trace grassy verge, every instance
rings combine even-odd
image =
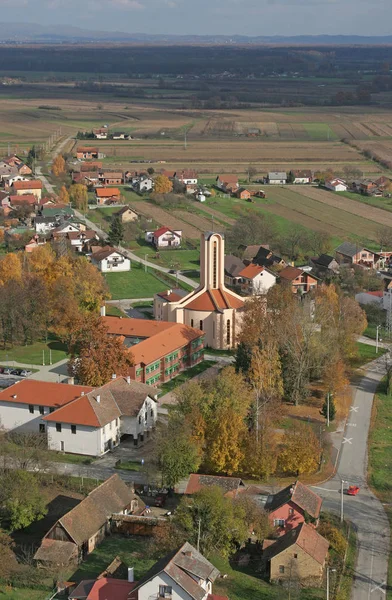
[[[128,318],[128,315],[126,313],[116,306],[111,304],[106,304],[106,315],[109,316],[114,316],[119,317]]]
[[[121,470],[134,471],[139,472],[142,468],[142,466],[140,462],[134,461],[126,461],[116,464],[115,468]]]
[[[56,452],[54,451],[48,451],[48,460],[52,462],[74,464],[90,464],[93,459],[85,456],[73,454]]]
[[[50,591],[39,590],[28,588],[12,588],[8,586],[4,585],[0,585],[0,593],[1,597],[5,600],[45,600],[51,596]]]
[[[385,380],[380,383],[374,400],[371,427],[368,445],[369,451],[368,480],[370,485],[375,493],[383,503],[391,505],[384,508],[385,509],[392,529],[392,481],[390,471],[392,460],[392,396],[387,395],[386,384]],[[392,546],[389,559],[387,598],[392,600]]]
[[[14,361],[18,363],[30,365],[42,365],[44,359],[46,364],[49,364],[51,355],[51,361],[53,364],[67,358],[66,347],[62,342],[54,339],[45,342],[37,342],[33,344],[25,346],[17,346],[4,350],[0,350],[0,362],[9,361]]]
[[[353,581],[353,576],[357,552],[357,538],[355,529],[351,526],[349,532],[348,545],[345,564],[341,578],[338,592],[336,596],[336,600],[350,600]]]
[[[351,361],[351,366],[355,368],[355,367],[359,367],[367,363],[372,361],[386,353],[386,348],[378,348],[378,353],[376,353],[376,347],[366,344],[360,342],[356,342],[357,354]]]
[[[205,348],[205,353],[210,355],[217,356],[228,357],[235,356],[235,352],[232,350],[222,350],[209,348]]]
[[[181,373],[173,379],[159,386],[161,391],[161,395],[165,394],[172,391],[179,386],[185,383],[194,377],[201,374],[209,368],[215,365],[216,363],[212,361],[202,361],[202,362]]]

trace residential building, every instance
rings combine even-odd
[[[227,193],[230,192],[234,192],[238,189],[239,185],[238,176],[230,174],[226,174],[222,175],[219,175],[216,180],[216,186],[221,190]]]
[[[17,195],[29,194],[33,194],[36,198],[38,202],[41,200],[42,194],[43,185],[41,180],[30,180],[28,181],[17,181],[13,184],[12,189],[13,187],[13,192]]]
[[[241,259],[236,256],[232,255],[225,255],[224,260],[224,283],[232,287],[234,287],[241,282],[240,281],[239,273],[244,269],[245,265]]]
[[[249,296],[266,294],[270,288],[276,284],[277,276],[273,272],[268,270],[266,267],[251,263],[243,268],[238,274],[240,280],[239,283],[240,289],[243,294]]]
[[[370,268],[376,268],[380,259],[380,254],[372,251],[357,244],[349,242],[344,242],[335,250],[336,260],[341,266],[343,264],[348,265],[359,265]]]
[[[44,239],[41,240],[39,236],[38,235],[34,235],[30,241],[26,244],[24,249],[26,253],[30,253],[34,251],[37,248],[46,244],[46,240]]]
[[[54,216],[46,216],[46,217],[37,215],[34,219],[34,225],[36,233],[41,234],[45,234],[51,231],[57,227],[59,223],[58,218]]]
[[[286,262],[279,256],[275,254],[270,250],[268,246],[262,245],[264,246],[260,246],[256,254],[253,259],[254,263],[271,269],[278,270],[286,266],[287,266]]]
[[[309,292],[317,287],[318,281],[317,277],[308,272],[307,272],[302,269],[291,266],[287,266],[279,272],[280,280],[282,284],[286,284],[291,286],[293,293],[300,293],[305,294]]]
[[[113,140],[121,140],[130,139],[130,136],[124,132],[113,132],[112,137]]]
[[[97,241],[99,241],[99,238],[97,234],[94,230],[82,230],[84,231],[70,232],[65,234],[66,238],[70,241],[70,244],[73,249],[79,252],[91,252],[91,246],[96,245]]]
[[[325,181],[325,188],[331,191],[337,192],[346,191],[347,191],[348,187],[348,186],[344,180],[336,178],[334,179]]]
[[[313,178],[312,171],[310,170],[291,170],[290,173],[291,176],[294,184],[309,184],[312,182]]]
[[[20,195],[12,195],[8,196],[9,202],[12,208],[15,208],[22,205],[29,204],[33,210],[38,201],[36,195],[28,193]]]
[[[212,585],[220,574],[218,570],[199,552],[186,541],[181,548],[157,562],[137,583],[128,600],[151,600],[152,598],[160,600],[207,600],[212,591]]]
[[[182,371],[204,360],[204,336],[203,332],[183,324],[177,324],[172,322],[156,321],[150,321],[143,319],[126,319],[115,317],[103,317],[104,323],[110,335],[120,336],[132,354],[134,364],[129,369],[129,374],[133,380],[151,385],[158,385],[175,377]]]
[[[80,171],[83,172],[99,171],[101,170],[103,166],[103,162],[99,161],[90,161],[86,163],[82,163],[80,166]]]
[[[228,349],[236,346],[242,317],[241,311],[244,305],[244,299],[228,289],[225,285],[224,254],[224,239],[223,234],[209,232],[201,234],[200,257],[200,286],[184,297],[173,301],[167,301],[158,295],[154,296],[154,315],[156,319],[181,323],[191,327],[197,327],[204,332],[206,346],[218,349]]]
[[[146,177],[148,178],[140,178],[134,185],[135,188],[139,193],[148,192],[152,191],[154,187],[154,182],[152,178]]]
[[[58,203],[49,203],[46,205],[40,205],[39,210],[39,214],[42,216],[55,216],[59,218],[65,218],[74,217],[74,211],[71,205],[64,204]]]
[[[268,513],[269,521],[279,535],[282,535],[305,521],[305,514],[310,515],[313,519],[317,520],[320,514],[322,502],[322,498],[301,482],[297,481],[275,494],[269,494],[264,508]]]
[[[98,187],[95,190],[97,205],[114,204],[119,203],[121,199],[121,191],[117,188],[103,188]]]
[[[359,304],[363,305],[374,304],[378,305],[382,308],[384,308],[384,298],[385,292],[381,291],[367,291],[358,293],[355,295],[355,299]]]
[[[272,185],[285,185],[287,182],[287,173],[285,172],[269,172],[267,178],[267,183],[268,183]]]
[[[113,272],[123,272],[130,271],[131,267],[131,260],[123,253],[110,246],[105,246],[95,251],[91,256],[91,261],[102,273]]]
[[[374,181],[370,180],[363,180],[360,184],[359,188],[359,192],[364,195],[371,196],[377,188],[377,184]]]
[[[378,188],[383,189],[388,188],[388,187],[392,182],[392,180],[389,178],[385,176],[382,176],[377,179],[374,182]]]
[[[236,192],[235,194],[237,198],[241,199],[246,200],[250,199],[252,195],[250,191],[243,187],[240,187]]]
[[[311,262],[314,267],[318,273],[323,274],[329,272],[332,274],[338,273],[339,269],[339,263],[335,259],[335,258],[329,255],[325,254],[321,254],[317,257],[311,258]]]
[[[132,207],[128,206],[123,206],[119,211],[115,213],[115,215],[120,217],[120,220],[124,223],[134,222],[138,220],[139,219],[139,215]]]
[[[4,158],[0,161],[0,167],[5,166],[11,167],[16,169],[19,174],[24,176],[28,176],[32,175],[32,169],[24,163],[21,158],[14,154],[15,155],[8,156]]]
[[[111,577],[100,576],[95,580],[84,580],[78,584],[68,597],[71,600],[128,600],[130,594],[136,584],[132,582]]]
[[[270,581],[283,584],[294,580],[302,586],[312,586],[320,584],[328,555],[329,542],[324,538],[310,525],[303,522],[295,528],[276,540],[265,540],[262,558]]]
[[[100,154],[99,151],[98,147],[78,147],[76,153],[76,155],[77,159],[82,160],[89,160],[98,159]]]
[[[181,171],[177,171],[175,174],[175,178],[182,183],[186,185],[196,186],[198,183],[198,175],[196,171],[192,169],[185,169]]]
[[[225,496],[235,498],[240,492],[245,490],[245,485],[241,478],[209,475],[197,474],[190,474],[188,478],[184,481],[179,483],[176,488],[176,493],[188,495],[192,495],[207,487],[218,487],[222,489]]]
[[[106,140],[108,137],[108,128],[106,127],[101,127],[103,128],[95,129],[93,130],[93,134],[96,139],[101,139]]]
[[[154,231],[145,231],[145,240],[150,243],[151,243],[158,249],[170,247],[170,248],[177,247],[181,246],[182,236],[182,230],[173,230],[165,226],[161,226],[158,230]]]
[[[133,489],[129,487],[116,473],[91,492],[78,504],[55,523],[44,537],[40,547],[34,555],[34,560],[39,564],[46,566],[55,564],[64,566],[81,561],[97,547],[110,532],[111,528],[111,519],[113,515],[138,513],[144,510],[145,505],[134,493]]]
[[[106,186],[107,185],[120,185],[124,183],[124,176],[123,172],[107,172],[103,171],[105,172],[99,172],[98,174],[98,178],[101,184]]]
[[[240,245],[238,248],[239,251],[242,259],[245,263],[246,264],[253,261],[254,258],[257,254],[260,248],[265,247],[263,248],[269,249],[269,245],[262,245],[259,244],[255,245]]]

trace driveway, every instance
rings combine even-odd
[[[367,443],[374,395],[378,385],[385,373],[385,359],[380,358],[369,365],[364,375],[357,385],[346,426],[339,441],[339,455],[336,475],[323,485],[313,487],[324,498],[323,507],[335,513],[340,513],[341,505],[341,481],[346,490],[348,484],[357,484],[362,489],[357,497],[343,495],[344,515],[356,526],[358,539],[358,553],[356,565],[353,575],[354,580],[352,592],[352,600],[384,600],[387,580],[390,534],[389,523],[382,505],[367,485],[367,474],[368,454]]]

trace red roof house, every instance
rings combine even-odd
[[[294,528],[305,521],[305,512],[316,520],[319,517],[322,503],[322,499],[308,487],[298,481],[279,492],[268,496],[264,509],[268,512],[270,524],[276,528],[277,532],[281,535]]]

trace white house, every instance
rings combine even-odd
[[[45,234],[53,230],[58,224],[58,218],[55,216],[35,216],[34,222],[35,230],[37,234]]]
[[[91,230],[84,230],[82,231],[75,231],[77,232],[72,231],[66,234],[67,239],[69,239],[72,248],[81,253],[83,249],[89,246],[94,242],[98,242],[99,238],[95,231]]]
[[[177,180],[186,185],[197,185],[198,181],[198,175],[196,171],[192,169],[186,169],[179,172],[176,172],[175,177]]]
[[[13,176],[8,179],[8,185],[11,186],[16,182],[19,181],[29,181],[29,178],[18,174]]]
[[[346,183],[342,180],[337,178],[334,179],[325,181],[325,187],[330,190],[336,192],[347,191],[348,187]]]
[[[312,182],[312,172],[309,170],[293,170],[289,172],[292,175],[294,184],[308,184]]]
[[[135,184],[135,188],[140,192],[147,192],[152,190],[154,186],[154,181],[150,178],[144,178],[146,179],[141,179],[136,182]]]
[[[212,585],[221,573],[208,560],[186,541],[181,548],[174,555],[172,553],[157,563],[140,579],[129,597],[141,600],[161,599],[180,600],[206,600],[210,596],[213,600],[212,591]]]
[[[225,191],[235,191],[239,186],[238,176],[230,174],[225,174],[217,176],[216,181],[216,185],[220,190]]]
[[[252,263],[248,265],[238,273],[237,278],[239,278],[239,284],[243,293],[247,295],[259,295],[266,294],[270,288],[276,284],[277,277],[275,274],[264,267]]]
[[[131,267],[131,263],[130,259],[126,257],[126,255],[109,246],[105,246],[92,253],[91,261],[100,271],[105,273],[110,272],[121,272],[130,271]]]
[[[268,175],[268,183],[272,185],[283,185],[287,183],[287,173],[285,172],[269,172]]]
[[[145,240],[150,243],[151,243],[157,248],[174,247],[178,247],[181,245],[182,235],[182,230],[172,230],[167,227],[163,226],[154,232],[148,230],[145,234]]]

